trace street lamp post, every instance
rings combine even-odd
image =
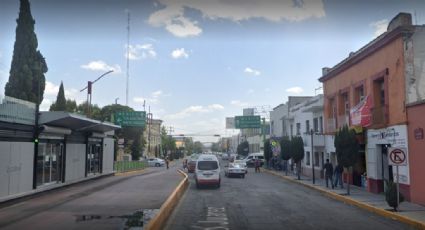
[[[113,72],[113,70],[111,70],[106,72],[97,78],[96,80],[92,81],[88,81],[87,87],[84,88],[80,90],[80,92],[85,91],[83,90],[87,89],[87,117],[90,118],[90,111],[92,95],[92,85],[96,82],[102,78],[106,75]]]
[[[115,99],[115,104],[118,104],[119,97],[118,97],[116,98]]]
[[[315,178],[314,163],[314,154],[313,150],[314,152],[313,141],[313,137],[314,133],[313,129],[310,130],[311,140],[311,149],[312,163],[311,161],[312,165],[312,183],[315,184]]]

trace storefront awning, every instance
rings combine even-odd
[[[39,125],[45,125],[66,128],[70,129],[74,131],[89,132],[94,132],[103,133],[119,129],[122,127],[108,122],[103,122],[96,120],[88,118],[84,116],[72,113],[57,111],[54,112],[41,112]]]

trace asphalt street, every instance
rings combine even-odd
[[[317,192],[300,185],[288,182],[275,176],[264,173],[255,173],[253,169],[249,169],[249,172],[244,179],[238,178],[225,178],[222,170],[221,188],[207,188],[197,189],[194,182],[193,174],[189,174],[190,186],[167,223],[167,230],[199,229],[222,230],[228,229],[239,230],[308,229],[342,229],[346,230],[371,229],[375,230],[404,229],[410,229],[410,226],[389,219],[327,197]]]
[[[104,229],[122,229],[141,219],[141,214],[140,210],[148,210],[156,211],[168,197],[183,178],[176,170],[177,165],[167,170],[163,167],[155,168],[149,168],[142,174],[127,176],[111,176],[78,184],[61,189],[45,193],[33,198],[4,207],[0,208],[0,229]]]

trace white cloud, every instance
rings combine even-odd
[[[292,0],[271,0],[267,1],[261,0],[251,0],[247,1],[233,0],[224,1],[220,0],[157,0],[163,7],[149,16],[148,23],[157,27],[161,26],[165,27],[167,31],[178,37],[183,37],[196,36],[202,34],[202,29],[197,21],[188,17],[185,14],[185,9],[189,8],[199,10],[203,17],[211,20],[224,19],[238,22],[255,18],[261,18],[273,22],[279,22],[284,20],[291,21],[300,21],[312,18],[321,18],[325,16],[324,6],[322,0],[299,0],[295,2]]]
[[[229,103],[232,105],[240,107],[245,107],[249,106],[249,103],[245,102],[241,102],[240,100],[233,100]]]
[[[44,94],[48,96],[56,96],[59,90],[59,85],[55,85],[54,83],[47,81],[46,81],[45,85],[45,89]]]
[[[154,48],[153,44],[147,43],[148,44],[143,44],[129,45],[129,59],[131,60],[135,60],[152,58],[156,58],[157,56],[157,54]],[[125,53],[124,56],[127,57],[127,53]]]
[[[113,70],[115,74],[116,73],[121,73],[121,68],[120,66],[116,64],[112,66],[113,65],[108,65],[108,64],[101,60],[96,60],[98,61],[92,61],[87,64],[83,65],[81,65],[81,68],[94,71],[106,71]]]
[[[301,94],[304,90],[300,87],[292,87],[287,89],[286,88],[286,92],[296,94]]]
[[[387,19],[382,19],[384,20],[381,20],[370,23],[371,24],[369,25],[375,29],[374,36],[375,37],[377,37],[383,33],[387,31],[387,27],[389,22],[388,21]]]
[[[197,113],[210,113],[216,111],[223,110],[224,108],[225,107],[219,104],[210,104],[212,105],[202,106],[200,105],[190,106],[177,113],[173,114],[166,115],[165,118],[167,120],[172,120],[185,118]]]
[[[245,73],[252,75],[257,76],[261,75],[261,72],[255,69],[249,68],[251,67],[246,67],[244,70]]]
[[[47,111],[50,109],[50,105],[54,102],[50,99],[46,98],[45,97],[40,105],[40,111]]]
[[[187,52],[186,52],[184,48],[178,48],[180,49],[176,49],[172,51],[171,56],[175,59],[184,58],[188,58],[189,56]]]
[[[151,104],[154,105],[158,104],[160,101],[160,97],[165,95],[163,93],[161,90],[157,90],[157,91],[152,92],[150,96],[148,97],[134,97],[133,100],[134,102],[142,104],[143,104],[145,101],[147,105]]]

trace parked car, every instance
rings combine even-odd
[[[195,175],[195,179],[197,188],[200,188],[201,185],[215,185],[218,189],[220,186],[221,182],[220,171],[220,167],[219,162],[216,156],[212,155],[200,155],[196,163]]]
[[[165,165],[165,161],[163,159],[157,158],[149,158],[147,161],[149,166],[154,167],[158,167],[163,166]]]
[[[242,164],[234,163],[230,163],[226,166],[225,167],[225,176],[229,177],[233,176],[237,176],[243,178],[244,178],[246,173],[246,169],[244,168]]]
[[[259,159],[260,161],[260,165],[263,166],[265,161],[264,156],[264,154],[262,153],[252,153],[247,156],[247,157],[243,159],[248,167],[253,167],[256,159]]]
[[[222,160],[229,160],[229,155],[227,153],[223,153],[221,157]]]
[[[249,173],[248,172],[248,169],[246,164],[245,161],[241,160],[234,160],[234,162],[232,163],[239,164],[245,169],[245,174]]]

